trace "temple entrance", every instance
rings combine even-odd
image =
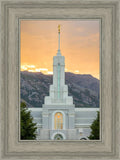
[[[54,117],[54,129],[59,130],[59,129],[63,129],[63,116],[61,112],[57,112]]]
[[[63,140],[63,136],[60,134],[56,134],[54,138],[54,140]]]
[[[79,140],[88,140],[86,138],[82,138]]]

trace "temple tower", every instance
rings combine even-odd
[[[54,84],[50,85],[49,96],[46,96],[44,100],[43,109],[43,115],[42,113],[43,119],[42,118],[43,124],[43,129],[47,129],[52,130],[51,133],[51,134],[57,130],[57,131],[60,130],[62,134],[63,130],[70,129],[74,129],[74,115],[75,111],[74,109],[73,98],[70,96],[68,96],[68,87],[69,86],[65,85],[65,57],[61,55],[60,46],[60,25],[58,25],[58,48],[57,55],[53,57],[53,83]],[[63,140],[66,137],[62,135],[60,136],[64,137]],[[51,136],[52,138],[52,135]]]

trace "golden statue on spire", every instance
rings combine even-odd
[[[58,25],[58,33],[60,33],[60,25]]]

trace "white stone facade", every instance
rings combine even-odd
[[[55,130],[52,125],[53,120],[54,116],[53,116],[55,112],[52,112],[52,110],[49,114],[49,125],[51,125],[51,129],[43,129],[43,121],[42,116],[43,108],[29,108],[33,117],[34,117],[34,122],[38,123],[37,124],[38,129],[37,130],[37,139],[42,140],[53,140],[56,134],[62,134],[62,136],[64,135],[63,139],[75,140],[88,139],[89,134],[90,136],[91,129],[90,131],[90,126],[96,117],[97,115],[97,111],[99,111],[99,108],[75,108],[75,114],[74,125],[74,129],[69,129]],[[66,122],[67,122],[68,117],[66,117]],[[66,116],[68,116],[67,115],[64,111],[65,115]],[[61,110],[57,110],[55,111],[59,111]]]

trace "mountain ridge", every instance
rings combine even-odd
[[[76,74],[69,72],[65,72],[65,84],[68,85],[68,94],[69,96],[73,96],[73,101],[75,105],[75,107],[87,107],[92,108],[99,107],[99,80],[91,75],[89,74]],[[40,72],[35,72],[21,71],[21,100],[26,102],[28,107],[42,107],[42,104],[44,104],[44,97],[49,95],[49,87],[52,83],[52,79],[53,75],[46,75]]]

